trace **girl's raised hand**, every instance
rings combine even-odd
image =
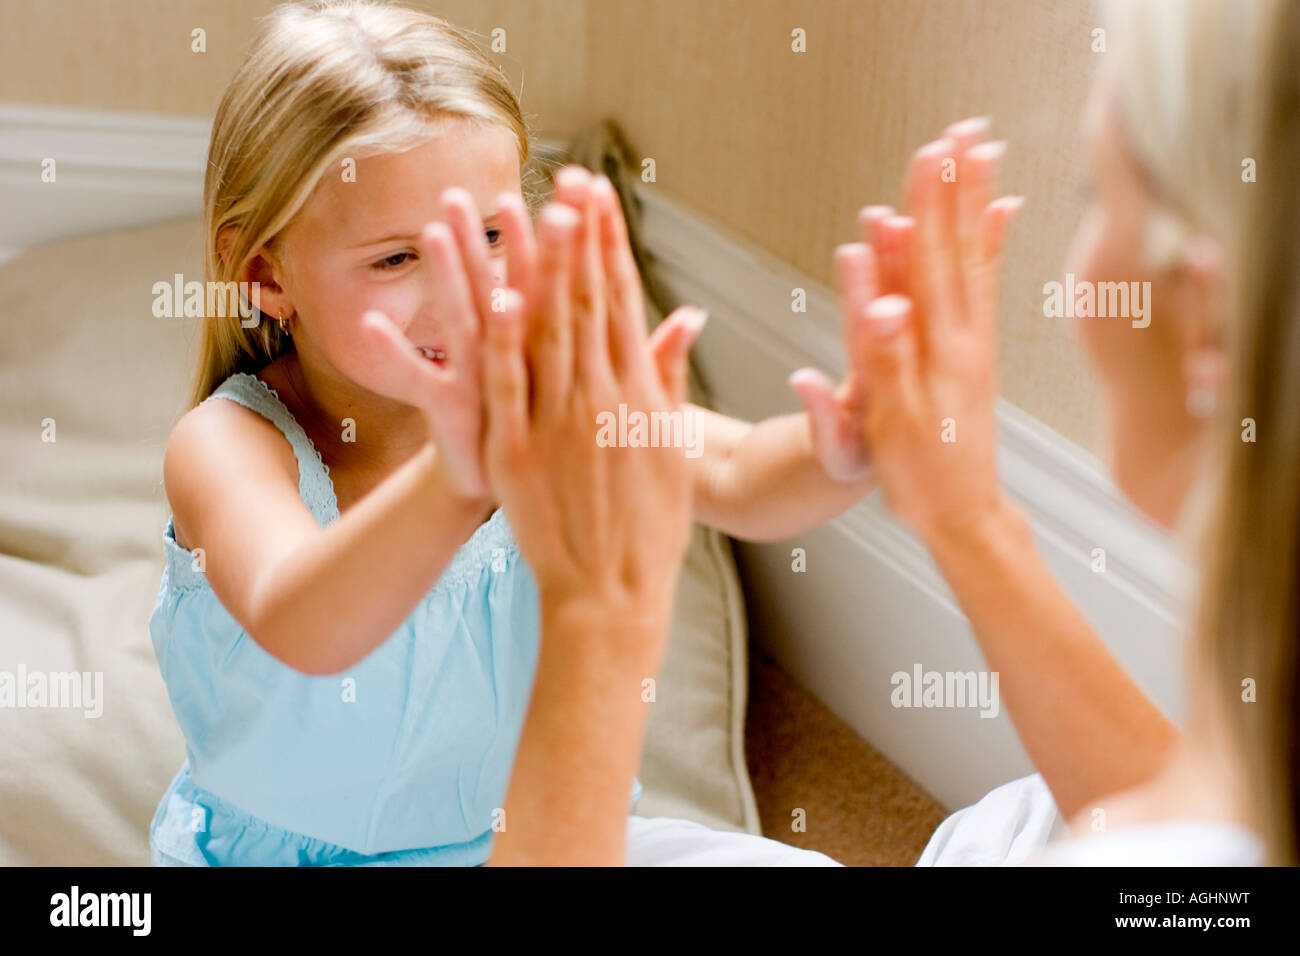
[[[916,151],[909,170],[906,189],[909,217],[898,217],[878,208],[863,210],[860,220],[871,244],[855,243],[837,249],[837,273],[858,344],[849,359],[866,388],[865,432],[889,507],[932,544],[944,536],[961,535],[1004,503],[996,469],[996,330],[999,263],[1005,232],[1020,203],[1018,196],[994,199],[1003,144],[985,142],[986,121],[970,120],[950,127],[943,138]]]
[[[483,431],[481,376],[479,272],[486,259],[481,222],[470,198],[461,190],[449,190],[442,200],[445,221],[426,225],[419,240],[420,253],[432,265],[434,308],[441,341],[437,343],[412,343],[386,315],[373,310],[362,317],[362,345],[370,351],[372,375],[363,384],[377,392],[421,409],[426,419],[437,451],[437,461],[453,494],[479,501],[490,496],[481,450]],[[476,229],[477,243],[467,241],[465,232]],[[435,346],[438,351],[432,355],[421,351],[420,346]]]

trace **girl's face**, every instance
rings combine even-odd
[[[1150,266],[1145,244],[1149,219],[1156,206],[1140,170],[1127,152],[1102,85],[1095,88],[1084,122],[1092,197],[1072,246],[1065,271],[1073,275],[1076,303],[1085,287],[1094,293],[1093,317],[1081,317],[1076,309],[1075,332],[1086,348],[1101,386],[1104,399],[1111,469],[1119,487],[1141,510],[1168,527],[1173,527],[1195,472],[1202,423],[1188,412],[1186,366],[1190,343],[1188,330],[1198,326],[1206,314],[1206,302],[1180,265],[1158,270]],[[1122,309],[1126,291],[1129,308]],[[1108,315],[1100,313],[1103,301]]]
[[[281,306],[286,317],[293,316],[292,332],[300,361],[321,372],[336,371],[353,383],[379,380],[363,364],[371,361],[357,345],[361,317],[370,309],[385,313],[414,346],[440,346],[446,316],[437,314],[436,274],[417,242],[423,226],[444,220],[440,199],[444,190],[454,186],[468,191],[482,216],[495,287],[505,285],[505,259],[496,207],[498,195],[522,192],[517,142],[510,131],[502,127],[448,117],[435,138],[410,151],[372,156],[355,161],[355,176],[339,173],[325,177],[284,232],[273,256],[276,288],[271,294],[271,318]]]

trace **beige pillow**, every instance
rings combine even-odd
[[[0,266],[0,298],[5,302],[0,363],[0,581],[0,671],[102,673],[102,715],[93,718],[78,710],[0,707],[0,864],[147,864],[147,831],[159,798],[184,758],[184,745],[156,665],[147,627],[162,573],[161,533],[168,514],[162,486],[162,456],[169,430],[183,412],[197,341],[194,320],[154,318],[151,311],[154,282],[201,275],[201,228],[194,219],[50,243]],[[678,815],[717,827],[757,832],[758,821],[743,758],[745,631],[733,565],[718,536],[700,529],[687,560],[672,637],[647,735],[640,813]]]

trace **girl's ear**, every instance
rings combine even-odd
[[[239,280],[249,283],[251,295],[260,312],[269,318],[291,319],[294,313],[294,306],[281,281],[283,270],[281,262],[269,247],[262,247],[245,264]]]
[[[234,281],[249,283],[252,303],[263,315],[273,318],[283,317],[288,320],[293,314],[293,306],[278,278],[282,268],[278,259],[269,247],[264,247],[244,263]],[[224,265],[228,265],[238,237],[237,226],[229,225],[222,229],[218,235],[216,246],[218,256]]]

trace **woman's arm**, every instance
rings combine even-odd
[[[909,218],[862,215],[871,243],[846,246],[837,251],[837,272],[850,312],[868,333],[855,365],[868,384],[867,434],[887,503],[925,541],[970,620],[1020,737],[1067,819],[1096,799],[1151,777],[1167,757],[1178,732],[1126,674],[1050,574],[1037,553],[1027,522],[1006,500],[996,470],[996,364],[997,276],[1003,234],[1018,203],[994,197],[1000,153],[999,144],[981,143],[982,126],[968,122],[950,128],[945,138],[918,151],[908,174]],[[942,175],[945,162],[956,162],[956,182]]]
[[[1100,798],[1127,789],[1150,778],[1171,753],[1179,733],[1130,678],[1048,570],[1036,548],[1028,521],[1009,503],[989,511],[978,523],[949,537],[939,532],[928,537],[930,550],[969,619],[990,670],[999,674],[999,694],[1029,755],[1051,789],[1062,814],[1067,820]]]
[[[677,413],[684,390],[685,354],[700,320],[674,321],[655,354],[648,348],[643,321],[609,290],[635,273],[616,198],[607,180],[579,183],[578,210],[553,203],[540,216],[541,250],[537,294],[530,302],[511,289],[503,313],[488,318],[485,373],[488,413],[485,459],[522,550],[537,577],[542,609],[542,641],[537,674],[505,801],[505,825],[494,841],[490,864],[624,864],[628,801],[639,758],[647,710],[644,681],[655,678],[662,660],[677,577],[690,535],[691,479],[684,448],[598,446],[593,425],[598,411],[624,405],[651,413]]]

